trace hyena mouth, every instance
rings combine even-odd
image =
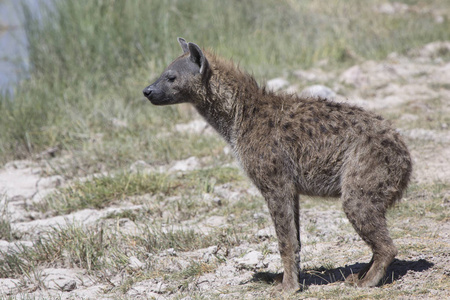
[[[169,98],[150,97],[149,97],[146,98],[154,105],[160,105],[158,106],[165,105],[169,105],[173,103],[173,99]]]

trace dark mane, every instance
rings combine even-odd
[[[214,53],[210,51],[205,51],[205,54],[210,64],[213,74],[213,76],[217,76],[229,82],[241,83],[241,85],[247,88],[255,91],[261,89],[253,76],[246,72],[241,70],[233,61],[224,59]]]

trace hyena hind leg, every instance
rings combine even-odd
[[[385,209],[383,204],[374,202],[372,197],[364,197],[359,191],[352,192],[343,194],[343,208],[350,222],[356,231],[365,242],[369,245],[372,250],[373,254],[371,261],[357,274],[352,274],[346,278],[347,282],[362,287],[371,287],[376,286],[385,275],[387,269],[397,254],[397,249],[390,238],[385,217]]]

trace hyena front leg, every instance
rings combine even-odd
[[[279,249],[284,269],[282,286],[284,291],[294,291],[299,289],[300,257],[299,229],[298,212],[298,195],[296,194],[294,189],[279,187],[277,191],[263,192],[263,195],[267,202],[278,240]]]

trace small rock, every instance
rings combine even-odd
[[[336,96],[336,93],[329,88],[325,86],[321,85],[312,85],[302,90],[300,94],[301,97],[312,98],[317,98],[333,100]]]
[[[254,269],[258,266],[259,266],[263,259],[263,257],[262,253],[258,251],[252,250],[246,254],[241,258],[239,258],[235,259],[238,268],[243,269],[250,269],[250,270]]]
[[[75,280],[71,280],[69,281],[62,286],[61,289],[64,292],[69,292],[75,290],[77,288],[77,284]]]
[[[227,222],[227,218],[222,216],[212,216],[205,220],[205,224],[208,226],[213,227],[219,227],[225,225]]]
[[[135,283],[128,291],[126,295],[134,299],[166,299],[165,297],[161,297],[161,294],[167,292],[169,286],[158,279],[150,279]]]
[[[166,284],[161,281],[157,284],[155,291],[154,289],[154,292],[159,293],[163,293],[167,291],[168,285],[169,284]]]
[[[174,248],[168,248],[170,249],[166,249],[166,251],[165,251],[168,256],[177,256],[177,254]]]
[[[233,190],[233,188],[230,184],[226,183],[226,184],[215,186],[214,191],[215,193],[221,197],[221,198],[226,199],[231,202],[239,201],[244,196],[242,192],[240,191]]]
[[[211,246],[210,248],[209,246],[203,254],[203,258],[202,256],[203,261],[208,263],[209,262],[213,259],[218,252],[219,249],[218,246]]]
[[[263,240],[267,239],[271,236],[270,235],[267,229],[262,229],[257,232],[256,237]]]
[[[289,82],[286,80],[282,78],[275,78],[273,79],[268,81],[266,85],[267,89],[274,91],[276,91],[280,90],[289,85]]]
[[[222,205],[222,202],[220,198],[218,197],[216,197],[212,199],[212,201],[215,205],[220,206]]]
[[[172,172],[181,171],[191,171],[200,168],[200,162],[198,158],[193,156],[185,160],[176,161],[174,165],[168,170]]]
[[[253,216],[253,218],[257,220],[258,219],[263,219],[265,218],[265,214],[263,213],[254,213]]]
[[[211,246],[206,249],[205,253],[210,254],[217,254],[218,250],[219,250],[218,246],[214,245],[216,246]]]
[[[135,270],[143,269],[145,267],[145,263],[141,262],[137,257],[133,256],[132,256],[129,258],[128,265],[131,269],[137,271]]]
[[[9,244],[10,244],[9,242],[4,240],[0,240],[0,253],[3,253],[8,251]]]

